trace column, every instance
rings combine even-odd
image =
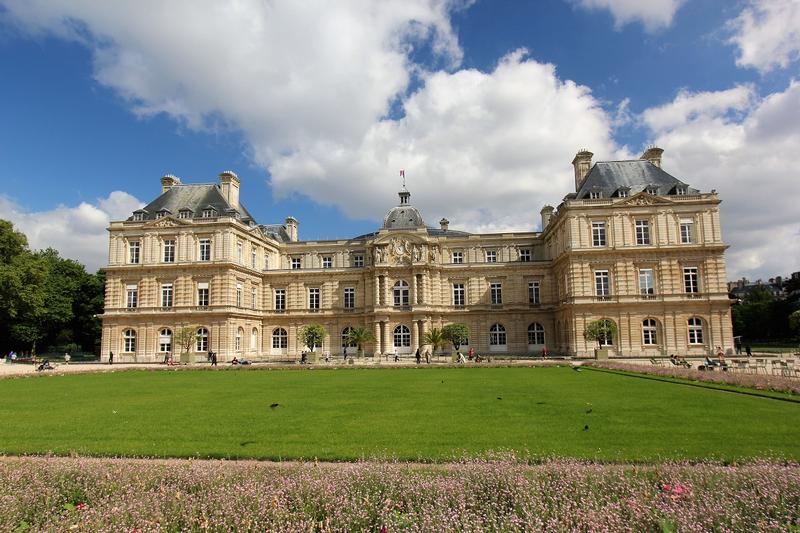
[[[382,321],[380,323],[380,332],[379,339],[381,343],[383,353],[388,353],[391,349],[390,343],[386,337],[386,332],[387,328],[386,326],[386,322]]]
[[[376,276],[374,280],[374,306],[377,307],[380,305],[380,276]],[[377,333],[376,336],[377,338]]]
[[[410,302],[413,306],[419,303],[419,295],[418,276],[416,273],[412,273],[412,278],[413,278],[411,286]]]
[[[382,302],[384,306],[390,306],[391,298],[391,294],[389,286],[389,280],[388,275],[382,275],[383,283],[383,302]]]
[[[412,353],[415,353],[419,346],[420,339],[419,332],[419,321],[412,321],[411,336],[411,345]]]
[[[421,347],[425,345],[425,336],[427,332],[427,319],[425,320],[421,320],[419,321],[420,333],[420,345]]]
[[[377,356],[382,352],[381,331],[382,327],[380,322],[376,322],[374,325],[374,330],[375,342],[374,355]]]

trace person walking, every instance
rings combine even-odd
[[[114,354],[113,351],[110,351],[109,356],[109,365],[112,365],[113,363]]]
[[[751,357],[752,355],[752,350],[750,345],[746,345],[745,350],[747,357]]]
[[[425,356],[426,364],[430,364],[430,351],[426,349],[425,354]]]
[[[216,352],[212,352],[212,366],[218,366],[218,359],[217,354]]]
[[[415,354],[416,364],[419,365],[421,361],[421,355],[420,350],[421,349],[417,348]]]

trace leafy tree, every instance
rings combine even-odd
[[[173,340],[176,346],[178,346],[181,354],[186,354],[192,352],[192,348],[196,340],[198,326],[185,326],[176,329],[174,333]]]
[[[791,330],[795,332],[796,334],[800,334],[800,310],[796,310],[789,315],[789,323]]]
[[[437,350],[443,347],[447,341],[447,340],[444,336],[443,330],[439,328],[432,328],[424,334],[424,343],[431,345],[433,354],[436,354]]]
[[[358,326],[351,328],[345,340],[349,344],[355,344],[358,349],[358,355],[360,358],[363,354],[363,345],[370,342],[374,341],[375,337],[372,331],[368,328],[364,326]]]
[[[442,329],[442,336],[445,341],[452,343],[455,351],[459,349],[461,345],[468,341],[469,335],[469,331],[466,324],[456,323],[446,325]]]
[[[316,346],[322,346],[325,338],[327,334],[323,326],[319,324],[312,323],[303,327],[300,333],[300,337],[304,344],[312,350],[310,351],[315,351]]]
[[[606,319],[601,319],[590,322],[586,327],[584,334],[585,338],[590,341],[596,341],[599,347],[608,341],[611,341],[617,334],[617,326],[613,321]]]

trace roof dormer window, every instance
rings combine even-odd
[[[649,194],[654,196],[658,195],[659,191],[659,190],[658,186],[652,185],[653,186],[649,186],[644,190]]]
[[[624,198],[628,197],[630,192],[630,188],[628,187],[620,187],[617,191],[617,196],[620,198]]]
[[[178,213],[178,218],[182,219],[186,219],[191,218],[191,214],[192,214],[191,210],[187,209],[181,209]]]
[[[164,209],[159,211],[156,214],[156,218],[159,219],[171,214],[169,210]]]
[[[602,198],[602,191],[598,190],[591,190],[593,191],[589,191],[588,199],[597,199]]]
[[[687,187],[683,185],[677,185],[675,189],[675,195],[686,195],[687,193]]]
[[[212,218],[216,216],[216,211],[214,208],[208,207],[210,208],[205,208],[202,212],[202,218]]]
[[[133,213],[133,221],[143,221],[144,219],[144,212],[142,211],[138,211]]]

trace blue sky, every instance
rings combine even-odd
[[[343,238],[374,230],[396,199],[399,168],[405,168],[413,200],[431,225],[446,215],[452,227],[476,231],[536,230],[542,204],[557,205],[572,185],[571,159],[579,148],[591,149],[598,159],[636,157],[649,142],[665,148],[664,169],[700,189],[720,191],[730,277],[768,277],[800,270],[797,179],[790,172],[800,140],[800,82],[796,82],[800,47],[800,4],[797,0],[743,1],[677,0],[574,0],[445,2],[441,1],[302,3],[243,0],[235,5],[171,2],[118,4],[0,0],[0,177],[0,217],[9,218],[28,234],[33,247],[52,246],[95,269],[104,262],[107,221],[122,218],[159,193],[159,176],[173,172],[185,182],[213,182],[221,170],[234,169],[242,180],[242,200],[261,223],[277,223],[291,214],[300,220],[301,239]]]

